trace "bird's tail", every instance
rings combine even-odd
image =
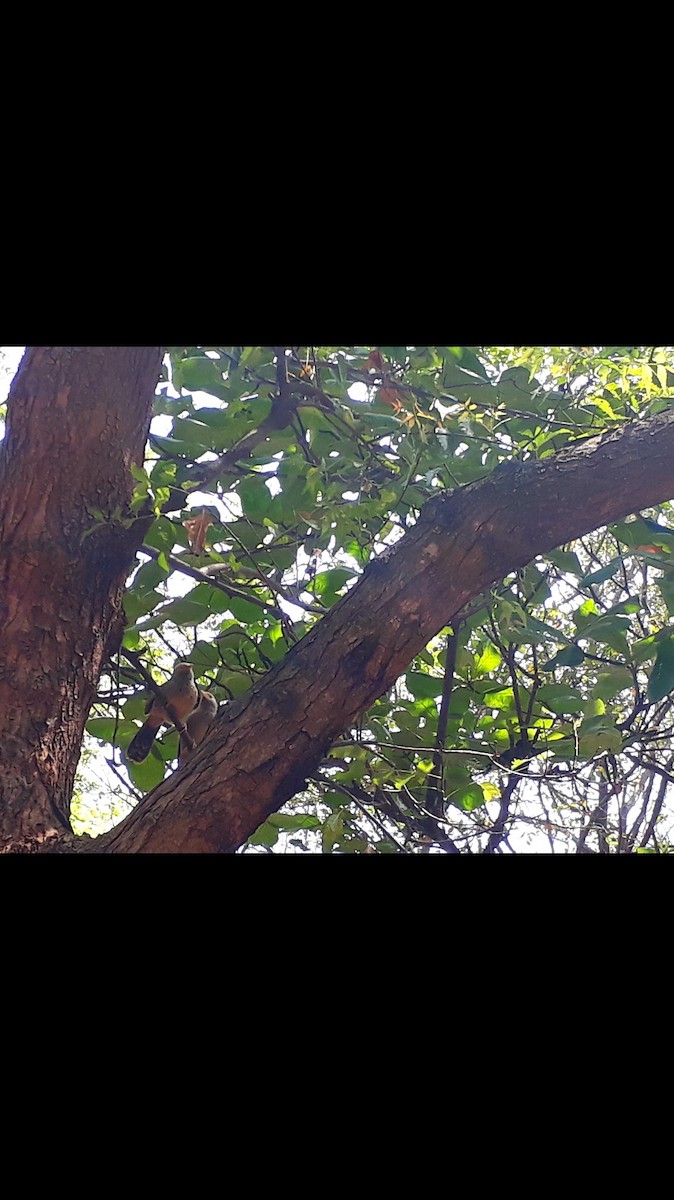
[[[127,748],[126,756],[130,761],[137,762],[143,761],[149,753],[158,731],[158,726],[146,722],[134,737]]]

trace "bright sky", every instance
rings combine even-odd
[[[15,374],[24,351],[26,347],[12,347],[0,346],[0,403],[4,402],[6,398],[12,378]]]

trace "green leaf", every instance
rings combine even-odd
[[[487,382],[489,382],[489,378],[483,364],[478,358],[476,354],[468,347],[463,347],[460,361],[463,368],[474,372]]]
[[[273,358],[273,350],[269,347],[260,347],[248,346],[243,349],[240,361],[241,366],[246,366],[249,370],[253,370],[261,366],[266,363],[271,363]]]
[[[128,771],[133,783],[141,790],[146,792],[157,786],[164,779],[165,771],[165,763],[157,746],[155,744],[148,756],[142,763],[127,762]]]
[[[152,434],[152,443],[160,450],[172,458],[184,459],[192,457],[192,448],[187,444],[171,437]]]
[[[637,664],[641,664],[656,656],[659,644],[656,640],[656,635],[650,635],[647,637],[633,642],[631,646],[630,657]]]
[[[450,714],[455,715],[462,715],[466,713],[470,707],[472,696],[470,688],[456,687],[452,691],[449,709]]]
[[[316,829],[321,828],[322,823],[319,818],[310,814],[301,814],[287,815],[279,813],[274,813],[268,819],[269,824],[280,830],[285,830]]]
[[[175,463],[159,459],[152,466],[151,475],[150,475],[152,487],[155,493],[159,490],[175,485],[177,467]]]
[[[535,618],[529,614],[526,614],[526,625],[522,628],[518,628],[514,625],[508,628],[508,639],[517,644],[536,644],[543,640],[552,640],[558,642],[568,642],[569,640],[561,631],[546,623]]]
[[[183,359],[180,365],[180,383],[174,385],[177,387],[181,386],[190,391],[206,391],[212,394],[226,396],[227,392],[223,382],[221,363],[205,356]]]
[[[157,628],[168,620],[177,625],[198,625],[206,621],[211,615],[228,611],[230,607],[230,599],[222,591],[207,584],[199,584],[185,596],[164,605],[158,614],[139,627],[144,629]]]
[[[189,661],[194,665],[196,677],[198,677],[205,672],[217,669],[220,665],[220,656],[217,645],[200,639],[189,652]]]
[[[365,839],[352,837],[343,841],[341,849],[345,853],[364,853],[368,848],[368,843]]]
[[[115,718],[103,717],[101,718],[90,718],[86,723],[86,731],[91,735],[102,741],[115,744],[122,744],[122,735],[126,735],[129,741],[137,731],[137,727],[131,720],[115,720]]]
[[[208,608],[193,599],[189,595],[164,606],[160,615],[163,621],[169,620],[178,625],[197,625],[207,620],[210,614]]]
[[[170,762],[177,759],[179,751],[179,735],[176,729],[165,733],[162,737],[155,742],[155,747],[165,763]]]
[[[444,683],[443,677],[433,676],[423,672],[413,671],[409,671],[406,675],[406,685],[411,694],[416,698],[431,698],[439,696],[442,694]]]
[[[482,675],[489,673],[497,669],[501,662],[501,654],[492,643],[487,643],[481,654],[475,658],[474,668],[477,674]]]
[[[577,609],[573,615],[575,624],[578,629],[584,630],[590,620],[595,618],[598,614],[597,606],[593,599],[588,599]]]
[[[248,844],[253,845],[271,846],[275,845],[278,840],[280,830],[268,821],[259,826],[259,827],[253,835],[248,838]]]
[[[659,645],[657,657],[648,682],[647,693],[649,700],[655,702],[665,697],[674,689],[674,636],[670,636]]]
[[[176,543],[177,533],[173,522],[164,516],[158,516],[153,522],[146,534],[144,539],[147,544],[160,551],[171,553]],[[144,568],[140,568],[139,575]],[[153,564],[144,564],[148,567]]]
[[[407,356],[407,348],[404,346],[391,346],[383,347],[379,348],[386,359],[391,360],[402,365],[405,363]]]
[[[645,546],[656,545],[671,549],[674,543],[674,531],[651,521],[647,521],[641,517],[631,521],[621,522],[611,526],[610,530],[618,540],[624,543],[633,549]]]
[[[237,698],[249,691],[252,684],[251,678],[244,671],[236,672],[223,669],[218,671],[217,680],[218,685],[227,694],[231,694],[232,698]]]
[[[448,800],[464,811],[471,812],[483,805],[486,801],[485,795],[481,787],[475,783],[470,783],[459,787],[448,795]]]
[[[144,721],[146,705],[148,698],[148,692],[144,689],[123,703],[122,710],[125,718],[133,721],[138,720]],[[133,732],[137,732],[136,728]]]
[[[538,689],[537,698],[549,709],[557,714],[571,713],[583,711],[584,700],[579,691],[564,684],[547,684]]]
[[[327,605],[332,605],[339,597],[337,593],[341,592],[348,580],[353,579],[356,575],[355,571],[339,567],[323,572],[319,572],[316,576],[311,590],[316,596],[320,596]]]
[[[512,687],[490,690],[483,697],[485,705],[490,708],[505,711],[515,707],[514,696],[514,692]]]
[[[227,608],[236,619],[245,623],[261,619],[264,610],[260,607],[239,597],[230,597],[228,601]]]
[[[657,587],[661,594],[669,615],[674,617],[674,578],[668,575],[657,579]]]
[[[583,628],[579,629],[579,634],[584,638],[589,638],[609,646],[620,654],[628,655],[628,646],[625,635],[630,629],[630,618],[613,615],[606,615],[594,620],[589,621]]]
[[[606,566],[583,577],[579,583],[579,587],[587,587],[593,584],[598,584],[612,577],[623,565],[623,560],[619,557],[615,557]]]
[[[140,596],[153,591],[158,584],[166,580],[166,573],[163,568],[159,566],[155,560],[151,560],[142,565],[135,574],[131,587],[127,593],[127,598],[130,593]],[[156,597],[160,594],[154,593]]]
[[[244,479],[239,484],[238,491],[244,512],[250,521],[261,521],[271,508],[272,500],[271,494],[265,483],[265,476],[255,474]]]
[[[588,760],[599,754],[619,752],[622,746],[622,735],[613,722],[605,716],[598,716],[582,722],[578,733],[579,745],[579,757]]]
[[[524,610],[520,604],[504,597],[496,597],[494,603],[494,607],[500,630],[507,639],[516,643],[528,643],[532,644],[546,638],[559,642],[565,642],[570,640],[557,629],[539,620]]]
[[[324,853],[329,852],[343,834],[345,814],[344,809],[340,809],[335,812],[331,813],[325,821],[323,826],[322,841],[322,848]]]
[[[540,670],[545,671],[551,671],[558,667],[567,666],[578,666],[584,661],[585,655],[583,651],[579,646],[573,644],[558,652],[554,657],[547,662],[541,665]]]
[[[605,700],[610,698],[625,690],[634,688],[634,681],[631,672],[625,668],[617,667],[606,669],[600,672],[593,690],[593,695]]]
[[[134,589],[126,593],[124,600],[124,608],[127,620],[131,624],[136,622],[141,617],[152,611],[164,602],[164,597],[155,591],[144,592],[140,594],[136,593]]]
[[[213,449],[211,431],[207,425],[194,418],[174,418],[171,437],[188,447],[191,454],[197,458],[205,451]]]

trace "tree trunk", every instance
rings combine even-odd
[[[148,521],[128,521],[134,486],[130,463],[142,464],[162,355],[160,347],[40,347],[27,350],[10,390],[6,436],[0,448],[0,717],[0,847],[5,850],[31,850],[69,830],[68,813],[83,731],[104,662],[118,647],[124,624],[122,601],[125,582]]]
[[[333,741],[392,684],[422,647],[476,595],[532,558],[603,525],[674,495],[674,412],[582,443],[545,460],[504,464],[484,480],[430,500],[417,522],[393,550],[370,564],[361,580],[252,691],[225,710],[185,765],[147,796],[119,826],[90,845],[95,852],[230,852],[239,847],[264,819],[300,790]]]

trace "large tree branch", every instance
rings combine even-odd
[[[403,672],[416,653],[478,593],[543,552],[674,495],[674,412],[642,422],[636,422],[542,461],[503,464],[484,480],[438,496],[426,504],[417,523],[392,550],[371,563],[358,584],[244,697],[228,707],[185,766],[156,789],[116,828],[93,845],[94,850],[137,852],[235,851],[266,817],[299,791],[331,745]]]

